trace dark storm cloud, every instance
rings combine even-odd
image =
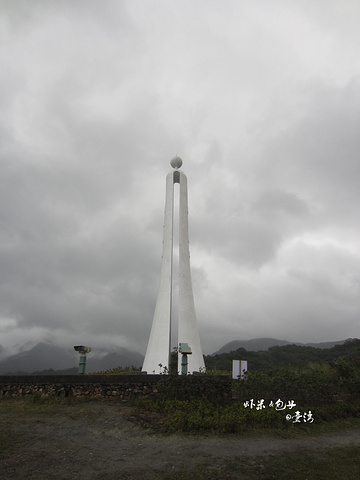
[[[338,2],[274,2],[270,5],[230,1],[220,7],[217,2],[206,2],[84,1],[4,1],[0,1],[1,21],[0,78],[0,344],[7,349],[48,338],[67,345],[84,334],[91,344],[130,346],[144,352],[151,325],[160,269],[165,182],[171,156],[182,155],[189,184],[190,245],[197,316],[206,354],[212,352],[231,339],[271,335],[295,341],[317,341],[357,336],[360,249],[357,206],[359,202],[359,177],[360,67],[356,45],[360,40],[354,17],[358,9],[356,2],[340,8]]]

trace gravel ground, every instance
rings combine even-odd
[[[164,474],[203,466],[220,465],[227,461],[240,458],[273,455],[296,450],[300,448],[320,449],[324,447],[352,445],[360,445],[360,430],[349,430],[322,436],[290,438],[281,438],[269,436],[246,437],[236,436],[207,436],[175,434],[165,435],[143,428],[133,421],[131,407],[117,403],[96,403],[91,402],[78,406],[68,406],[64,409],[48,414],[24,415],[6,414],[2,420],[9,432],[9,446],[0,462],[1,480],[32,479],[60,479],[103,480],[126,479],[139,480],[160,478]]]

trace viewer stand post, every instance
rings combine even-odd
[[[80,354],[79,363],[78,373],[81,374],[85,374],[86,366],[86,354],[91,352],[91,347],[83,346],[74,346],[74,350],[78,352]]]
[[[188,360],[187,356],[192,354],[191,348],[189,347],[188,343],[180,343],[179,346],[179,351],[182,355],[181,368],[181,374],[183,375],[187,375],[188,373]]]

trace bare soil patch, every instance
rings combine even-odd
[[[67,405],[46,413],[37,412],[31,415],[11,412],[1,414],[2,425],[8,433],[8,444],[0,460],[1,478],[5,480],[30,479],[82,479],[86,480],[141,479],[175,478],[176,472],[183,472],[188,469],[221,465],[232,460],[246,458],[250,461],[259,456],[263,457],[291,452],[304,448],[314,451],[327,447],[344,446],[360,446],[360,429],[352,429],[324,435],[281,438],[273,435],[241,436],[237,435],[226,436],[173,434],[165,435],[141,426],[137,417],[135,422],[133,408],[125,404],[106,402],[89,402],[76,405]]]

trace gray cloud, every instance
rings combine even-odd
[[[168,161],[176,154],[182,155],[189,184],[189,202],[191,257],[199,327],[205,353],[210,353],[231,339],[271,336],[297,341],[322,341],[358,336],[359,244],[358,214],[360,69],[357,47],[360,35],[355,21],[359,6],[353,1],[340,8],[338,2],[285,2],[280,0],[261,6],[230,1],[220,7],[217,2],[116,1],[92,2],[14,2],[0,1],[2,16],[0,66],[4,74],[0,80],[0,341],[5,353],[19,349],[21,345],[46,339],[67,345],[75,340],[103,346],[109,343],[144,351],[150,330],[159,277],[166,175],[170,167]]]

